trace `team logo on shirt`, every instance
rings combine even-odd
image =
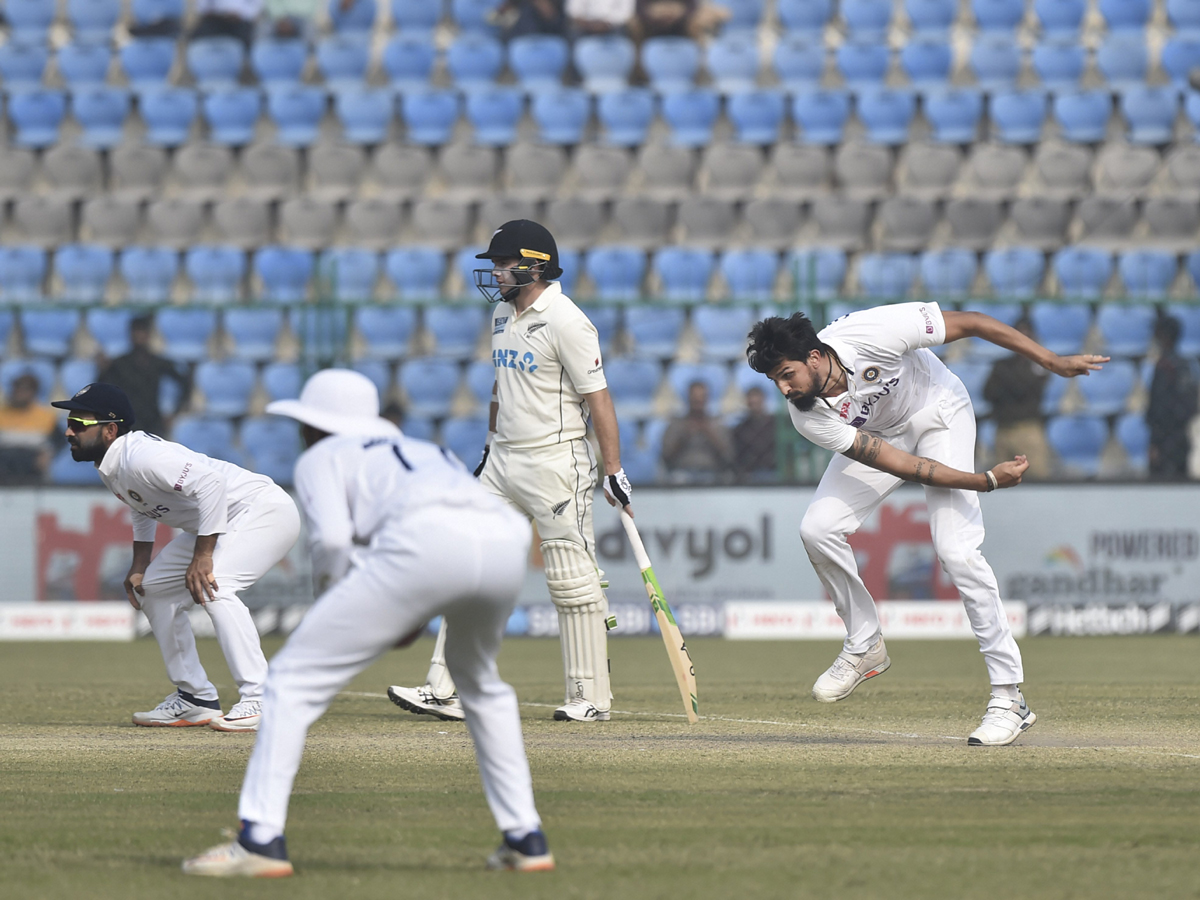
[[[934,326],[930,315],[925,306],[920,306],[919,310],[924,319],[925,325],[925,332],[928,334],[934,334],[935,332]]]
[[[137,502],[144,503],[141,496],[133,490],[128,490],[128,493],[131,498]]]
[[[532,373],[536,371],[538,366],[535,362],[535,355],[529,351],[521,354],[516,350],[493,349],[493,363],[495,368],[506,368],[517,369],[523,372]]]
[[[175,491],[181,492],[184,481],[186,480],[192,468],[192,463],[188,462],[185,466],[173,487]]]
[[[851,401],[847,400],[841,406],[839,412],[839,417],[843,419],[847,419],[849,415],[849,411],[851,406]]]
[[[557,517],[563,513],[564,513],[571,502],[570,498],[566,500],[552,505],[551,509],[553,517]]]
[[[865,382],[872,383],[878,381],[880,374],[880,369],[876,366],[868,366],[863,372],[862,377]]]
[[[494,326],[493,335],[503,333],[509,317],[505,316],[494,318]]]
[[[525,332],[525,336],[528,337],[543,328],[548,324],[544,322],[539,322],[531,325]]]

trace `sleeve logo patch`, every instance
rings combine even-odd
[[[925,332],[928,334],[934,334],[935,332],[934,326],[930,315],[925,306],[921,306],[919,309],[924,319],[925,325]]]
[[[865,382],[869,383],[873,383],[879,380],[880,376],[880,370],[878,366],[868,366],[863,372],[862,377]]]
[[[509,317],[505,316],[494,318],[494,323],[493,334],[502,334],[505,328]]]
[[[858,416],[850,422],[849,425],[856,428],[861,426],[866,423],[868,417],[862,416]]]
[[[189,462],[185,466],[173,487],[175,491],[181,492],[183,485],[189,474],[193,464]]]
[[[135,501],[140,503],[144,503],[141,496],[136,492],[131,489],[127,491],[130,497]]]

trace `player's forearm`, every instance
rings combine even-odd
[[[196,541],[194,546],[193,559],[197,559],[207,557],[212,558],[220,534],[214,533],[215,534],[201,535],[197,536]]]
[[[145,572],[151,560],[154,545],[154,541],[144,542],[135,540],[133,544],[133,557],[131,570],[138,572]]]
[[[497,430],[498,410],[498,401],[494,400],[489,404],[489,432],[494,434]]]
[[[998,320],[983,313],[947,311],[943,314],[946,322],[946,344],[965,337],[977,337],[1017,353],[1050,370],[1057,356],[1028,336]]]
[[[859,431],[850,449],[845,451],[845,455],[873,468],[895,476],[904,480],[937,487],[984,492],[994,489],[985,473],[965,472],[927,458],[914,456],[888,443],[881,438]]]
[[[619,428],[610,394],[605,388],[599,391],[584,395],[589,407],[596,436],[604,462],[606,474],[614,474],[621,470],[619,435]]]

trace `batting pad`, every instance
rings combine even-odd
[[[553,540],[541,544],[549,593],[558,613],[566,686],[566,700],[584,699],[603,712],[610,708],[610,691],[607,652],[607,603],[601,588],[598,574],[592,559],[580,545],[566,541]]]

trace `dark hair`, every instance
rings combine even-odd
[[[1169,315],[1161,315],[1155,324],[1154,335],[1165,350],[1173,350],[1178,342],[1181,331],[1181,326],[1178,319]]]
[[[769,317],[755,324],[749,334],[749,344],[746,351],[748,364],[756,372],[766,374],[786,360],[805,361],[814,349],[826,353],[827,347],[820,340],[812,323],[804,313],[798,312],[787,318]]]
[[[133,318],[130,322],[130,330],[152,331],[153,327],[154,321],[152,314],[144,314]]]

